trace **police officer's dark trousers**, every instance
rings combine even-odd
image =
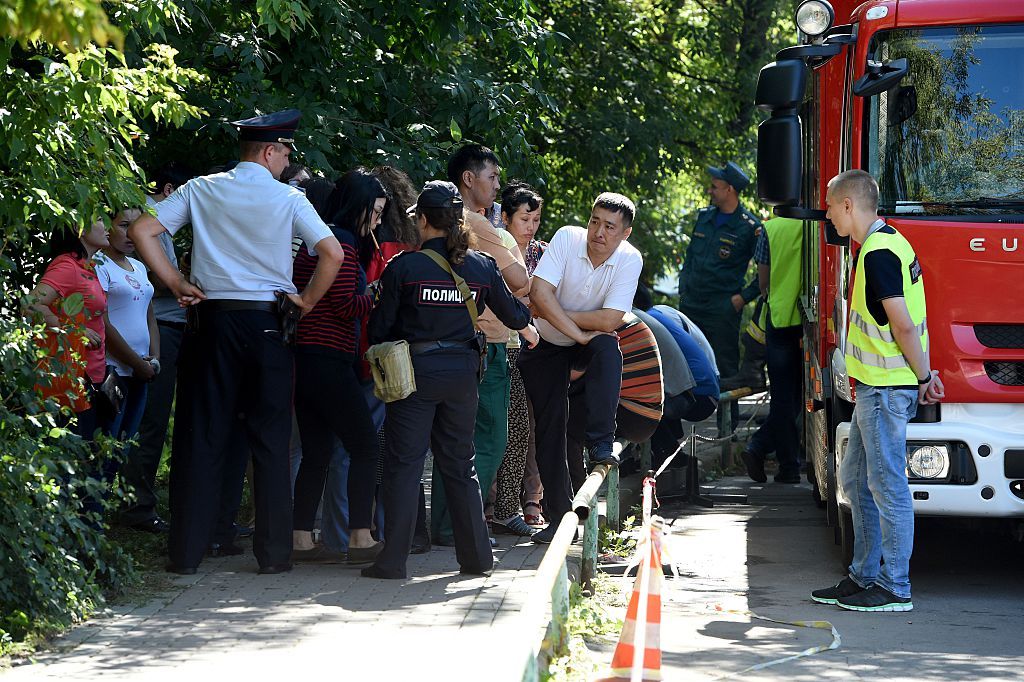
[[[288,563],[291,550],[292,514],[288,454],[293,384],[293,362],[291,350],[283,343],[277,316],[264,304],[260,310],[245,302],[207,301],[199,305],[185,334],[179,366],[179,375],[170,483],[171,523],[169,551],[172,566],[197,567],[213,537],[224,488],[240,482],[224,480],[239,474],[229,472],[237,445],[230,441],[239,434],[237,416],[244,413],[244,434],[253,463],[256,519],[253,550],[261,567]]]
[[[475,350],[468,348],[464,350],[438,350],[413,356],[417,390],[407,398],[389,403],[384,424],[385,442],[384,490],[386,543],[374,566],[382,577],[407,578],[406,567],[416,524],[420,485],[428,446],[442,478],[452,525],[457,561],[465,572],[478,573],[490,570],[493,564],[479,484],[474,465],[473,433],[478,397],[477,391],[479,356]]]
[[[774,450],[779,464],[779,473],[783,475],[799,475],[799,431],[797,419],[800,413],[802,398],[802,381],[803,365],[800,344],[802,337],[802,328],[798,325],[784,328],[769,327],[766,333],[767,368],[770,385],[771,401],[767,419],[751,439],[748,450],[761,459]]]
[[[534,349],[522,349],[518,362],[527,395],[532,404],[535,421],[537,464],[544,490],[544,511],[549,521],[556,524],[570,508],[573,494],[567,462],[568,395],[570,371],[574,364],[586,366],[587,383],[584,402],[586,417],[585,444],[589,446],[613,440],[616,427],[615,419],[621,385],[622,358],[617,339],[610,335],[599,335],[585,345],[558,346],[542,340]]]

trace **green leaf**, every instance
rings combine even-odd
[[[460,127],[453,117],[450,122],[450,132],[452,139],[456,142],[460,142],[462,139],[462,131]]]

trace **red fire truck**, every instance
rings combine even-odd
[[[939,407],[922,409],[908,428],[907,470],[917,515],[1006,518],[1020,535],[1024,513],[1024,2],[1017,0],[837,0],[834,8],[823,0],[807,0],[797,8],[799,44],[781,51],[759,74],[756,103],[770,114],[758,133],[758,195],[779,215],[803,220],[803,296],[806,410],[803,431],[809,478],[847,557],[852,553],[853,533],[847,494],[837,485],[836,472],[844,454],[856,392],[845,371],[844,354],[853,248],[841,240],[824,217],[826,184],[837,172],[858,167],[871,173],[880,185],[880,215],[908,238],[921,260],[925,277],[932,367],[940,370],[947,396]]]

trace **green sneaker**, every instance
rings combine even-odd
[[[811,593],[811,599],[817,603],[831,605],[836,605],[839,598],[848,597],[865,590],[850,578],[846,577],[836,585],[832,587],[816,590]]]
[[[876,584],[867,589],[852,595],[839,598],[836,603],[842,609],[865,612],[907,612],[913,610],[913,604],[910,598],[901,598]]]

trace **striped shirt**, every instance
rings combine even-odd
[[[663,409],[664,395],[660,356],[655,336],[648,326],[634,315],[628,314],[624,325],[617,329],[618,339],[623,358],[622,379],[619,402],[621,407],[642,417],[655,421],[660,421]]]
[[[372,309],[372,297],[363,293],[366,289],[366,276],[360,264],[352,233],[342,230],[334,229],[344,250],[344,261],[332,285],[313,309],[299,321],[295,342],[299,346],[325,347],[356,356],[362,318]],[[308,284],[313,275],[318,258],[309,254],[306,247],[302,245],[295,259],[293,269],[293,282],[301,292]]]

